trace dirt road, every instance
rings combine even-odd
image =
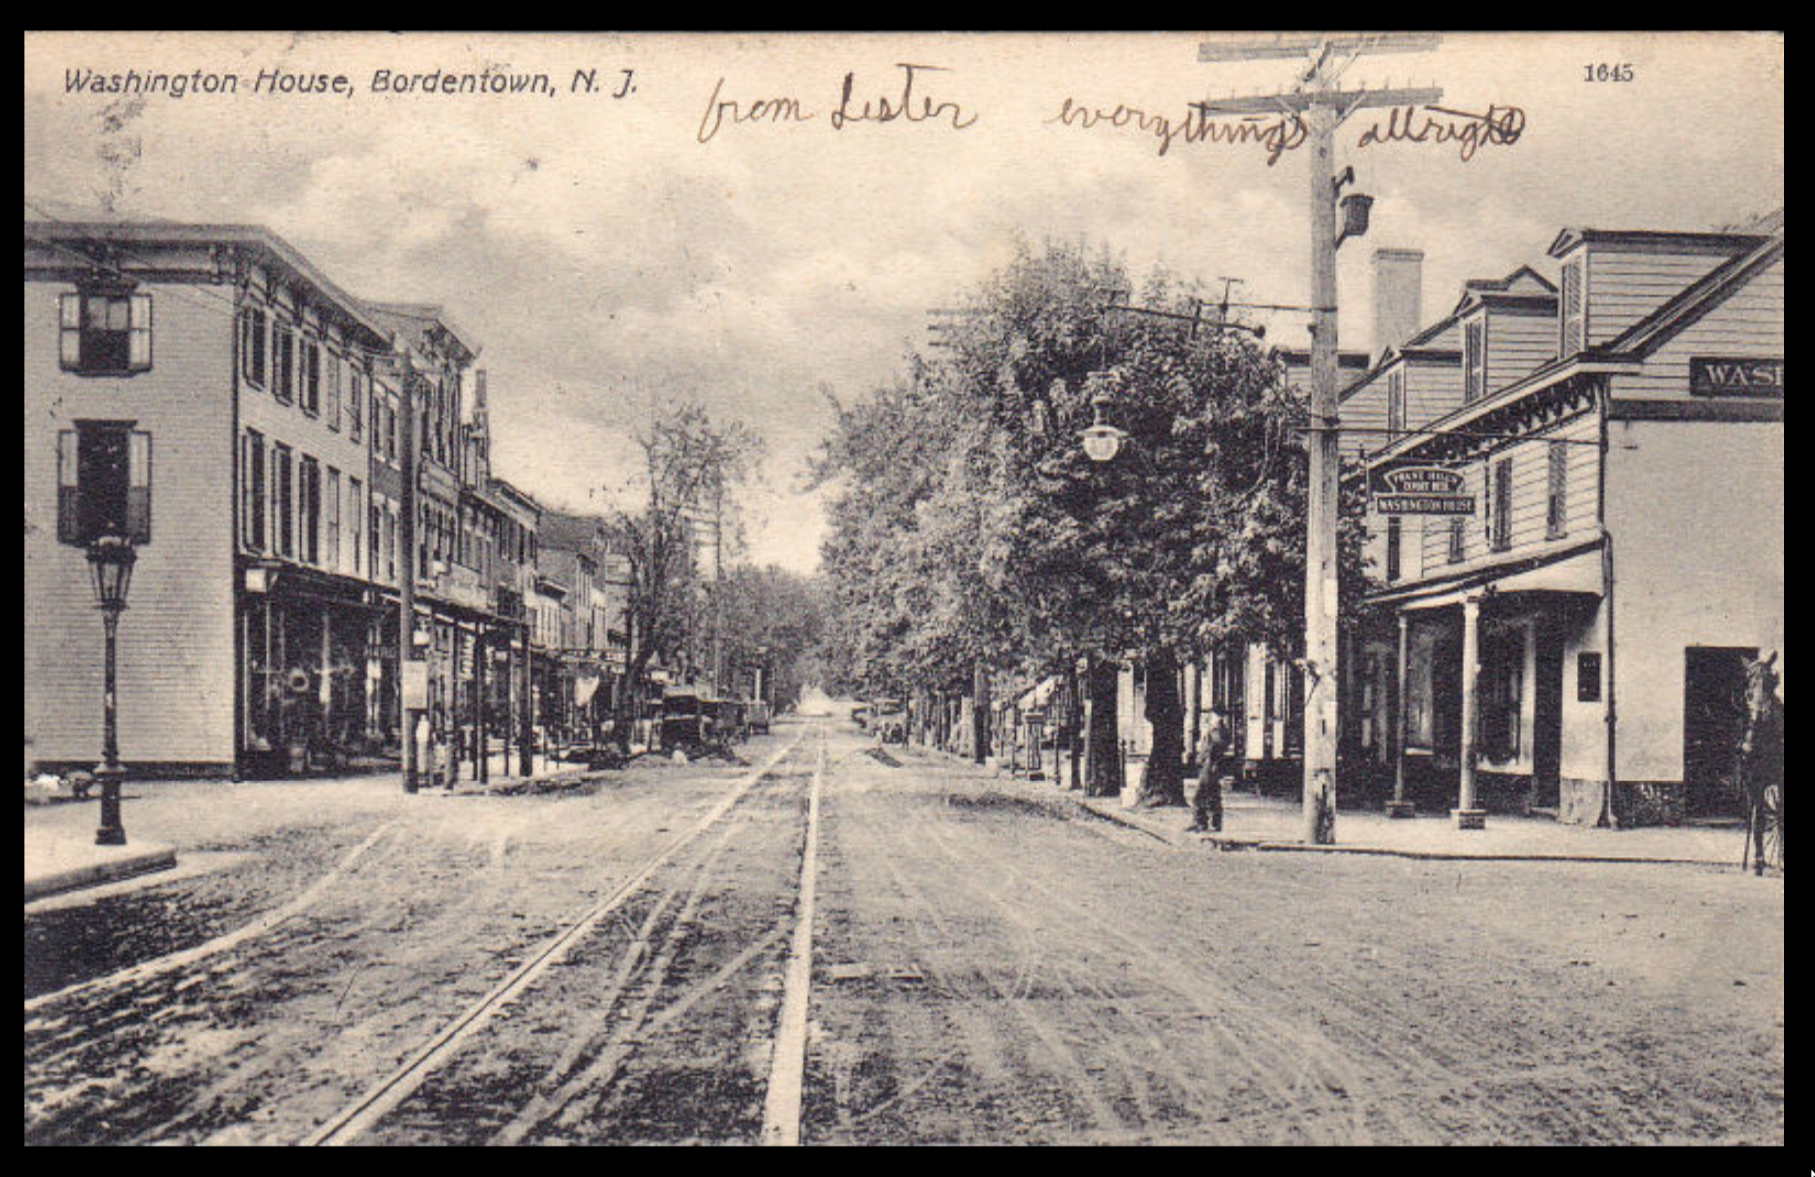
[[[795,725],[747,748],[752,768],[652,766],[576,796],[388,800],[271,824],[238,868],[27,918],[26,1142],[752,1143],[759,1139],[796,934],[811,782],[823,756],[799,1136],[803,1142],[1614,1143],[1673,1141],[1783,1142],[1783,883],[1685,867],[1470,863],[1235,853],[1175,847],[1088,815],[1049,785],[1012,782],[923,750],[876,749],[855,733]],[[250,925],[256,934],[173,965],[157,964]],[[158,934],[131,931],[130,920],[163,914]]]

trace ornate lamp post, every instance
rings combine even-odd
[[[125,610],[132,572],[136,561],[136,551],[131,541],[122,535],[108,534],[96,538],[86,551],[97,605],[102,612],[105,631],[103,760],[94,772],[101,782],[101,819],[96,835],[96,845],[124,845],[127,841],[121,818],[121,782],[126,772],[119,760],[117,733],[116,679],[116,642],[119,614]]]

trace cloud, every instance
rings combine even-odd
[[[927,308],[949,304],[1007,257],[1015,239],[1090,239],[1121,253],[1137,275],[1159,262],[1218,291],[1221,276],[1241,278],[1237,299],[1299,304],[1309,301],[1302,154],[1269,165],[1253,147],[1178,143],[1162,158],[1151,133],[1053,124],[1061,100],[1183,116],[1194,99],[1286,83],[1286,64],[1201,65],[1189,36],[627,37],[33,34],[26,39],[26,193],[82,201],[103,181],[96,100],[64,90],[64,68],[343,69],[362,85],[373,68],[546,70],[562,85],[576,67],[637,71],[631,100],[418,98],[152,100],[134,125],[143,145],[126,199],[133,211],[185,220],[268,223],[349,289],[371,297],[442,303],[481,340],[492,386],[499,470],[536,494],[576,507],[625,474],[627,435],[655,402],[692,396],[770,436],[770,484],[751,496],[753,550],[800,568],[815,562],[821,501],[791,488],[826,422],[820,384],[855,398],[899,369],[904,340],[923,338]],[[1339,154],[1377,201],[1372,234],[1340,255],[1344,345],[1371,343],[1369,253],[1381,244],[1426,250],[1426,318],[1447,309],[1462,281],[1535,262],[1563,224],[1699,228],[1782,204],[1782,37],[1608,34],[1585,37],[1454,36],[1436,54],[1363,61],[1344,82],[1439,80],[1456,109],[1517,102],[1528,111],[1526,138],[1463,165],[1448,148],[1403,144],[1356,150],[1365,110],[1339,133]],[[920,93],[963,103],[980,121],[963,133],[903,122],[830,130],[825,117],[848,70],[861,96],[891,93],[900,60],[946,65]],[[705,146],[695,138],[705,100],[721,77],[727,98],[794,95],[818,118],[795,126],[730,125]],[[1578,63],[1600,55],[1635,62],[1639,79],[1626,88],[1584,84]],[[1271,339],[1302,342],[1303,315],[1266,314]]]

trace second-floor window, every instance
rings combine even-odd
[[[152,364],[152,307],[150,294],[117,291],[88,291],[60,295],[60,368],[88,375],[119,375],[148,370]]]
[[[245,454],[242,470],[242,521],[244,542],[249,551],[260,552],[264,551],[266,540],[266,448],[264,436],[254,430],[248,430],[245,439]]]
[[[1464,325],[1464,402],[1478,400],[1486,394],[1486,353],[1484,344],[1485,322],[1481,317]]]
[[[301,512],[301,559],[307,563],[319,564],[321,559],[320,547],[322,495],[320,466],[314,458],[305,456],[301,459],[299,495]]]
[[[364,513],[362,498],[362,484],[358,478],[349,477],[347,491],[347,522],[351,573],[356,576],[362,575],[362,564],[364,553],[362,540]]]
[[[1453,516],[1448,519],[1447,560],[1451,563],[1459,563],[1464,560],[1466,552],[1465,516]]]
[[[1495,462],[1492,473],[1492,484],[1490,526],[1490,545],[1495,551],[1506,550],[1511,544],[1511,490],[1512,458],[1508,457]]]
[[[355,442],[359,442],[362,437],[364,406],[364,382],[362,374],[355,368],[350,368],[347,392],[347,413],[349,436]]]
[[[375,495],[370,508],[368,534],[368,567],[373,578],[378,579],[383,564],[382,557],[383,529],[383,511],[380,503]]]
[[[273,450],[272,473],[272,507],[274,514],[273,530],[276,554],[286,557],[294,557],[294,512],[293,453],[289,447],[277,443]]]
[[[1386,544],[1386,564],[1385,573],[1388,581],[1395,581],[1400,578],[1402,557],[1402,522],[1399,516],[1390,516],[1387,521]]]
[[[342,571],[344,557],[341,549],[340,472],[332,466],[327,469],[325,515],[326,523],[325,566],[334,571]]]
[[[61,543],[85,546],[103,535],[122,535],[138,545],[151,542],[151,435],[132,428],[133,421],[77,421],[77,429],[58,432],[58,538]]]
[[[1548,469],[1547,510],[1546,535],[1548,539],[1564,538],[1567,533],[1567,504],[1568,442],[1559,440],[1549,442],[1547,455]]]

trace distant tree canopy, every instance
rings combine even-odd
[[[743,565],[727,568],[723,585],[723,637],[726,665],[737,678],[726,687],[742,690],[755,688],[753,668],[762,667],[765,693],[781,709],[798,702],[802,687],[823,677],[817,655],[822,643],[822,632],[829,613],[823,602],[820,582],[772,565],[760,566]]]
[[[1033,675],[1085,654],[1171,660],[1192,657],[1227,639],[1265,641],[1286,654],[1301,648],[1307,470],[1304,403],[1287,390],[1281,369],[1249,334],[1147,315],[1110,304],[1113,291],[1135,306],[1188,314],[1194,289],[1157,270],[1137,290],[1115,257],[1053,242],[1038,251],[1028,247],[963,300],[939,350],[910,357],[909,375],[851,406],[837,405],[835,427],[818,460],[817,477],[835,487],[823,560],[836,610],[827,635],[842,680],[864,691],[893,694],[957,683],[975,660]],[[1109,463],[1092,462],[1079,443],[1097,393],[1108,394],[1107,419],[1129,435],[1121,453]],[[1344,549],[1347,576],[1360,576],[1360,530],[1351,527]]]

